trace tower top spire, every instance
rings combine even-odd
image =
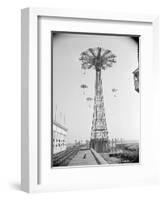
[[[111,50],[106,50],[101,47],[98,47],[94,48],[90,48],[85,51],[81,53],[79,60],[81,60],[82,64],[82,69],[90,69],[92,68],[96,70],[97,71],[101,71],[102,69],[104,70],[108,68],[108,67],[112,67],[112,64],[115,63],[116,63],[116,55],[111,52]]]

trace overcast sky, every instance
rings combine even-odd
[[[86,100],[87,97],[94,97],[95,74],[95,70],[91,69],[87,70],[84,76],[81,67],[81,61],[79,61],[80,53],[88,49],[89,48],[100,47],[111,50],[117,57],[117,63],[114,63],[112,68],[102,71],[102,79],[105,111],[108,129],[110,138],[115,138],[113,137],[122,138],[128,140],[139,140],[140,134],[140,95],[134,89],[133,75],[132,72],[138,67],[137,60],[137,44],[131,37],[125,36],[108,36],[76,34],[57,33],[53,38],[53,114],[55,119],[56,106],[57,104],[57,121],[64,124],[64,114],[66,118],[66,126],[68,130],[67,142],[74,142],[75,139],[82,140],[90,139],[91,133],[91,128],[93,113],[93,101],[89,104]],[[85,90],[85,95],[83,95],[83,89],[80,87],[82,83],[88,85],[88,89]],[[113,88],[118,89],[114,98]]]

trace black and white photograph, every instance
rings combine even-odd
[[[140,58],[139,45],[140,36],[136,35],[122,35],[86,33],[52,32],[51,42],[52,54],[51,64],[52,72],[51,81],[52,87],[51,124],[52,122],[51,147],[51,159],[52,167],[64,167],[87,166],[112,165],[135,164],[140,163],[140,134],[140,102],[139,79]]]

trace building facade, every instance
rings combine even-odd
[[[56,121],[54,121],[53,124],[53,154],[59,153],[60,152],[66,150],[66,138],[68,130],[65,126],[61,124]]]

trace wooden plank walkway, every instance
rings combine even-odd
[[[96,165],[98,164],[95,159],[93,155],[90,150],[82,150],[78,152],[74,158],[70,161],[69,166],[73,166],[86,165]]]

